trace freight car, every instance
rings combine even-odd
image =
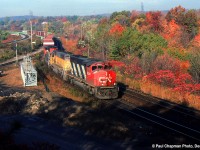
[[[44,51],[44,55],[46,55],[47,51],[48,52],[52,53],[53,51],[58,49],[57,46],[49,45],[47,46],[42,47],[44,48],[43,51]]]
[[[116,81],[116,73],[112,70],[112,66],[108,62],[100,60],[89,58],[82,56],[78,55],[74,55],[70,53],[61,51],[54,51],[51,53],[45,54],[50,58],[46,60],[48,60],[48,64],[52,69],[55,73],[59,74],[63,79],[64,80],[68,81],[72,84],[74,84],[82,88],[92,94],[96,97],[100,99],[114,99],[118,97],[118,87]]]

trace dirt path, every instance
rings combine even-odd
[[[2,78],[1,76],[0,79],[0,87],[1,91],[3,91],[9,89],[15,89],[32,90],[38,90],[45,91],[43,85],[39,84],[39,86],[28,87],[24,87],[23,85],[23,81],[21,75],[21,71],[19,67],[20,66],[11,65],[13,66],[11,66],[4,68],[3,67],[4,71]]]

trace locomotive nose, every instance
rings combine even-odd
[[[99,82],[101,86],[107,86],[111,85],[112,81],[112,79],[113,79],[111,74],[107,71],[102,71],[99,75]]]

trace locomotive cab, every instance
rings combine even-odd
[[[118,96],[118,88],[116,82],[116,73],[112,70],[112,66],[110,64],[103,62],[98,62],[91,65],[92,66],[87,67],[87,82],[94,87],[95,87],[94,90],[95,96],[101,99],[117,98]]]
[[[111,70],[112,66],[107,63],[102,62],[98,62],[92,65],[87,68],[87,79],[88,83],[89,83],[94,86],[112,86],[116,84],[116,82],[115,84],[116,78],[115,73]]]

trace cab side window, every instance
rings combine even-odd
[[[96,70],[97,68],[97,66],[92,66],[92,71]]]

